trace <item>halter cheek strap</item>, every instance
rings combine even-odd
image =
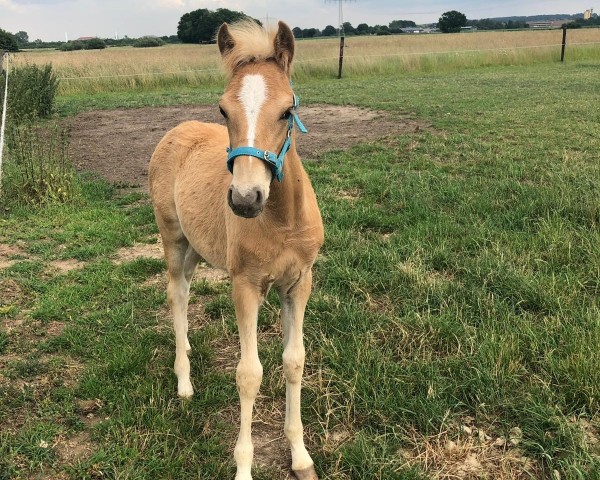
[[[278,155],[272,152],[253,147],[244,146],[233,149],[230,147],[227,148],[228,157],[227,158],[227,168],[233,174],[233,166],[235,158],[239,156],[250,156],[258,158],[266,162],[270,166],[273,176],[277,178],[280,183],[283,179],[283,167],[285,156],[291,146],[291,141],[292,131],[295,123],[301,133],[308,133],[308,131],[299,118],[297,114],[297,108],[299,104],[299,98],[293,93],[293,108],[290,116],[288,120],[288,125],[286,138]]]

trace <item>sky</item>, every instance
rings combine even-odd
[[[28,33],[30,41],[40,39],[45,41],[70,40],[85,36],[97,36],[103,38],[152,35],[162,36],[176,34],[177,25],[182,14],[201,8],[212,10],[219,8],[241,11],[262,21],[280,19],[285,21],[292,27],[323,29],[328,23],[337,27],[339,14],[339,0],[104,0],[0,0],[0,28],[13,33],[24,31]],[[462,12],[470,19],[488,18],[502,16],[568,13],[580,13],[593,6],[593,0],[514,0],[483,2],[479,0],[352,0],[343,2],[343,20],[351,22],[355,27],[360,23],[388,25],[391,20],[412,20],[419,24],[436,22],[444,11],[457,10]]]

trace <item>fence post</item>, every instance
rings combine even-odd
[[[566,44],[567,26],[563,24],[562,31],[563,29],[562,43],[561,58],[561,62],[564,62],[565,52]]]
[[[2,164],[4,144],[4,136],[6,120],[7,108],[8,86],[8,51],[3,51],[0,57],[0,74],[3,72],[4,63],[5,57],[7,63],[4,86],[3,103],[2,111],[0,119],[0,197],[2,197]]]
[[[343,60],[344,52],[345,36],[342,34],[340,37],[340,45],[339,62],[338,79],[341,79],[342,77]]]

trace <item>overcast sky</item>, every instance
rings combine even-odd
[[[64,40],[67,32],[69,40],[84,36],[96,36],[104,38],[119,36],[167,35],[176,34],[178,21],[183,14],[201,8],[216,9],[221,7],[239,11],[264,21],[266,17],[285,20],[291,27],[309,28],[314,27],[322,29],[329,24],[338,26],[338,2],[321,0],[61,0],[0,0],[0,28],[15,33],[22,30],[28,32],[30,40],[41,39],[45,41]],[[417,23],[435,22],[444,11],[458,10],[466,14],[469,19],[487,18],[500,16],[569,13],[581,13],[592,6],[590,0],[514,0],[483,2],[479,0],[423,0],[419,1],[397,0],[358,0],[345,2],[343,7],[344,21],[349,21],[355,26],[362,23],[387,25],[393,19],[413,20]]]

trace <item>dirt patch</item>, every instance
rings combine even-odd
[[[338,198],[353,203],[361,198],[362,194],[361,190],[357,188],[353,188],[349,190],[340,190],[338,193]]]
[[[81,113],[72,119],[71,152],[78,169],[95,172],[110,181],[126,185],[139,185],[146,187],[148,162],[157,144],[168,130],[187,120],[222,123],[222,118],[216,106],[178,106],[174,107],[147,107],[136,109],[104,110]],[[415,132],[430,126],[411,118],[394,118],[384,112],[349,106],[312,105],[300,107],[300,117],[311,133],[307,135],[297,135],[297,146],[300,156],[306,160],[317,159],[327,151],[345,149],[359,143],[388,136]]]
[[[203,279],[210,283],[223,282],[227,280],[229,276],[224,270],[216,269],[211,267],[205,263],[200,263],[197,268],[194,277],[195,280]]]
[[[410,442],[414,448],[400,450],[399,454],[409,465],[421,465],[432,479],[469,479],[492,478],[500,480],[506,480],[538,478],[542,468],[539,462],[526,456],[520,446],[522,439],[521,428],[514,427],[507,437],[490,435],[491,431],[475,424],[472,418],[468,417],[462,420],[461,425],[453,424],[436,435],[425,437],[414,430],[410,435]]]
[[[147,258],[160,260],[164,257],[159,235],[159,242],[152,244],[145,244],[137,243],[130,247],[121,248],[116,252],[114,262],[118,265],[126,262],[130,262],[140,258]]]
[[[91,440],[90,433],[87,431],[83,431],[71,437],[65,439],[61,438],[56,442],[55,451],[61,462],[61,463],[73,466],[79,461],[89,457],[95,452],[96,448],[95,444]]]
[[[56,453],[61,463],[73,466],[79,461],[83,460],[89,457],[96,451],[97,447],[91,438],[90,430],[93,426],[102,421],[97,415],[103,404],[99,399],[94,400],[77,400],[76,405],[80,418],[86,426],[86,429],[70,437],[59,437],[54,447]]]
[[[16,262],[15,257],[22,257],[27,255],[19,248],[17,246],[0,243],[0,269],[7,268],[11,266]]]
[[[161,260],[164,258],[164,254],[161,236],[157,234],[156,239],[156,243],[137,243],[130,247],[125,247],[118,250],[114,256],[114,262],[118,265],[126,262],[130,262],[140,258],[147,258]],[[195,280],[205,280],[209,282],[223,282],[228,278],[228,274],[222,270],[214,268],[202,261],[198,265],[194,277]],[[163,284],[166,289],[167,279],[166,270],[151,277],[144,282],[142,286],[151,286]]]
[[[10,279],[2,279],[0,282],[0,306],[10,306],[14,304],[18,304],[23,297],[23,292],[20,286],[14,280]],[[2,246],[0,243],[0,247]]]
[[[253,419],[252,430],[252,436],[254,448],[254,455],[256,464],[263,468],[267,468],[278,474],[277,478],[286,479],[296,478],[291,473],[290,467],[292,462],[291,453],[288,442],[284,435],[284,422],[285,400],[280,398],[277,404],[277,408],[273,408],[265,412],[263,404],[267,402],[261,402],[260,396],[257,400],[257,409]]]
[[[49,262],[50,269],[55,271],[60,274],[67,273],[74,270],[82,268],[86,265],[85,262],[80,261],[73,259],[65,259],[63,260],[57,260]]]

